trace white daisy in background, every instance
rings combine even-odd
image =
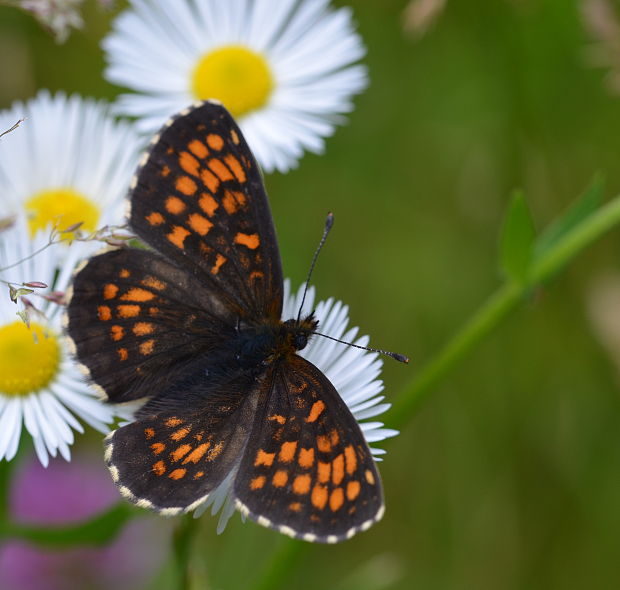
[[[162,0],[130,0],[131,8],[120,15],[113,25],[113,32],[102,42],[109,64],[105,74],[108,80],[140,93],[122,95],[117,104],[117,113],[138,118],[137,124],[141,133],[152,134],[172,115],[198,100],[214,98],[220,100],[236,118],[250,147],[263,169],[285,171],[294,166],[306,150],[320,154],[324,148],[324,138],[333,134],[335,124],[343,121],[342,114],[353,110],[352,97],[367,86],[367,70],[362,64],[351,65],[366,54],[361,38],[354,30],[349,8],[330,10],[328,0],[182,0],[174,2]]]
[[[53,97],[48,91],[41,91],[36,97],[25,103],[15,102],[10,109],[0,112],[0,129],[7,129],[19,119],[25,119],[18,128],[0,140],[0,198],[3,204],[1,218],[24,210],[28,216],[31,235],[53,224],[61,230],[80,222],[82,231],[88,233],[106,225],[119,225],[124,223],[124,201],[131,177],[135,169],[141,147],[141,139],[127,122],[116,122],[108,113],[109,108],[105,103],[59,93]]]
[[[359,349],[315,335],[298,354],[316,365],[329,379],[358,422],[367,442],[371,444],[397,435],[398,431],[384,427],[383,423],[376,421],[366,421],[378,416],[388,410],[391,404],[382,402],[386,396],[380,395],[384,388],[383,382],[378,379],[383,363],[377,353]],[[301,316],[308,315],[314,309],[321,333],[361,346],[368,346],[369,336],[357,337],[358,327],[348,328],[348,306],[331,298],[314,306],[315,288],[309,287]],[[222,508],[217,529],[220,534],[235,510],[234,500],[229,493],[237,472],[233,469],[216,490],[209,495],[208,500],[193,513],[198,518],[211,506],[213,516]],[[303,284],[295,295],[290,293],[290,283],[288,279],[284,281],[284,299],[282,319],[287,320],[297,316],[303,297]],[[371,451],[377,461],[382,460],[377,456],[384,454],[385,450],[371,447]]]
[[[9,288],[3,283],[0,293],[0,459],[11,460],[16,454],[24,425],[32,437],[38,458],[47,467],[50,455],[54,457],[58,454],[70,461],[70,446],[74,440],[74,431],[83,432],[83,428],[76,416],[101,432],[108,433],[114,410],[98,400],[96,394],[85,385],[83,377],[66,349],[62,335],[61,319],[63,308],[34,294],[28,296],[40,313],[30,313],[30,328],[16,315],[16,311],[24,306],[20,298],[17,306],[9,297]],[[25,217],[20,215],[13,226],[0,232],[0,278],[11,283],[40,282],[47,284],[50,291],[65,291],[76,262],[84,253],[83,243],[75,242],[68,251],[63,244],[54,244],[46,248],[48,232],[40,231],[31,239]],[[66,251],[62,257],[60,250]]]

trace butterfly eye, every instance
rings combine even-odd
[[[308,337],[306,333],[302,332],[298,332],[294,334],[294,339],[293,343],[296,350],[301,350],[305,348],[308,342]]]

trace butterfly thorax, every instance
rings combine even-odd
[[[261,369],[275,361],[305,348],[311,335],[316,329],[318,323],[312,315],[302,320],[293,319],[275,322],[267,320],[254,326],[239,329],[234,343],[236,359],[243,367]]]

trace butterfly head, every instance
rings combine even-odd
[[[315,319],[313,311],[310,315],[303,319],[292,319],[285,321],[283,325],[287,333],[290,344],[296,351],[304,349],[307,345],[309,338],[315,331],[318,325],[318,320]]]

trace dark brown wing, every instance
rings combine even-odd
[[[136,421],[113,432],[106,439],[105,459],[114,480],[123,495],[137,505],[170,515],[193,510],[206,500],[208,496],[238,464],[250,431],[258,399],[256,382],[244,375],[212,384],[202,375],[197,374],[186,379],[146,405],[140,412]]]
[[[154,395],[193,371],[192,367],[199,363],[205,366],[207,357],[221,350],[234,333],[236,317],[192,275],[170,263],[155,253],[137,249],[118,249],[93,257],[75,277],[67,313],[68,333],[74,344],[77,358],[88,369],[90,376],[112,402],[117,403]]]
[[[234,485],[234,493],[239,509],[258,523],[294,537],[310,541],[333,543],[349,538],[359,531],[367,529],[382,516],[384,510],[381,484],[376,467],[359,425],[331,383],[320,370],[303,358],[294,355],[276,366],[271,381],[265,381],[252,429]]]
[[[137,173],[132,191],[130,224],[141,239],[193,275],[240,317],[252,320],[265,317],[281,318],[283,281],[280,258],[272,219],[259,168],[239,129],[228,112],[222,105],[212,102],[204,102],[181,113],[169,121],[153,142],[144,164]]]

